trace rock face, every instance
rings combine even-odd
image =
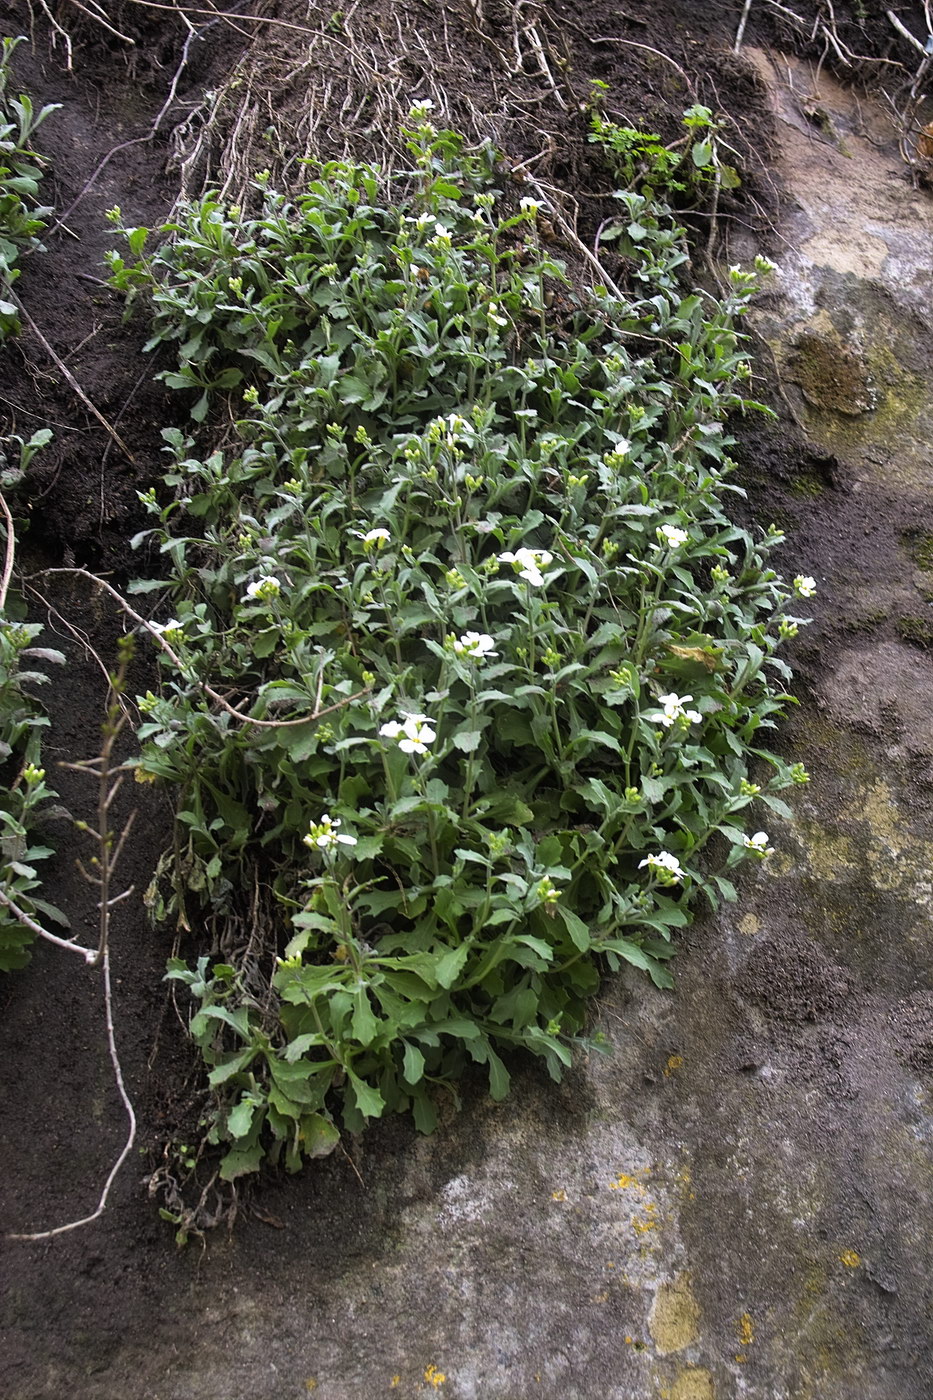
[[[93,1400],[364,1400],[384,1394],[492,1400],[926,1400],[933,1391],[933,1169],[933,819],[933,657],[933,312],[932,203],[909,187],[888,132],[826,77],[803,99],[807,74],[755,58],[776,102],[784,147],[782,175],[793,201],[779,234],[789,245],[772,292],[756,313],[756,330],[770,342],[790,409],[812,444],[813,473],[791,564],[818,577],[818,621],[801,659],[813,683],[784,744],[814,775],[797,799],[795,821],[768,831],[777,853],[745,881],[741,905],[696,925],[678,962],[674,995],[622,978],[607,986],[597,1011],[612,1052],[581,1064],[559,1089],[529,1075],[501,1107],[469,1094],[464,1112],[432,1140],[416,1140],[398,1123],[373,1131],[350,1166],[338,1158],[261,1198],[265,1224],[247,1220],[235,1237],[163,1262],[158,1275],[132,1284],[152,1300],[152,1335],[122,1335],[117,1286],[112,1324],[75,1336],[73,1370],[49,1360],[41,1386],[11,1393],[11,1399],[71,1393]],[[818,103],[827,123],[815,126],[803,109]]]

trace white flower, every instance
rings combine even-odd
[[[744,835],[743,840],[744,847],[755,854],[763,858],[773,854],[775,848],[768,846],[768,836],[763,830],[750,837]]]
[[[647,866],[650,872],[656,875],[663,883],[670,884],[681,881],[685,873],[678,859],[671,853],[663,850],[655,854],[649,854],[647,858],[639,863],[639,869]]]
[[[438,442],[443,441],[449,447],[454,447],[459,439],[470,430],[470,426],[466,419],[454,412],[445,417],[441,416],[428,423],[427,436],[429,442]]]
[[[365,533],[357,532],[353,532],[362,540],[364,548],[367,552],[374,546],[377,550],[382,549],[385,544],[390,541],[390,533],[385,527],[376,527]]]
[[[491,301],[487,308],[487,318],[490,323],[503,327],[509,324],[508,319],[499,314],[499,306],[497,302]]]
[[[159,635],[165,635],[168,640],[184,638],[184,624],[179,620],[174,618],[163,624],[153,621],[148,624],[150,630]]]
[[[420,714],[407,714],[403,722],[393,721],[382,725],[379,731],[380,736],[397,740],[401,752],[423,754],[428,752],[428,746],[435,741],[436,734],[428,717]]]
[[[462,635],[453,642],[453,650],[456,655],[477,660],[481,660],[487,657],[493,657],[499,655],[494,649],[494,639],[489,635],[470,631]]]
[[[552,563],[553,557],[548,551],[523,548],[515,552],[506,552],[497,556],[498,562],[512,565],[516,573],[534,586],[541,586],[545,582],[542,571]]]
[[[611,468],[618,468],[624,463],[631,448],[631,442],[627,438],[619,437],[613,450],[604,454],[603,459],[604,464]]]
[[[435,109],[435,104],[432,99],[428,98],[419,99],[411,106],[410,115],[415,116]]]
[[[308,834],[303,838],[303,842],[310,847],[326,850],[335,850],[340,845],[353,846],[357,845],[357,838],[336,831],[342,824],[341,819],[333,819],[325,812],[317,823],[311,823]]]
[[[251,582],[247,587],[246,594],[243,601],[268,601],[278,596],[282,590],[276,578],[269,576]]]
[[[520,201],[520,208],[527,213],[534,214],[541,208],[540,202],[530,197],[525,196]]]
[[[665,524],[658,527],[656,533],[659,539],[671,549],[677,549],[687,543],[689,536],[687,532],[674,526]]]
[[[667,695],[659,695],[658,700],[663,708],[661,713],[646,716],[651,723],[658,723],[669,729],[677,721],[683,718],[689,723],[698,723],[702,722],[702,716],[696,710],[688,710],[684,707],[694,698],[690,694],[680,697],[672,693]]]
[[[805,598],[811,598],[816,592],[816,583],[813,577],[799,575],[794,578],[793,584],[794,590],[799,596]]]

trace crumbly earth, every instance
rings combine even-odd
[[[108,1212],[92,1226],[39,1244],[2,1241],[0,1390],[12,1400],[71,1395],[86,1400],[360,1400],[384,1394],[494,1400],[925,1400],[933,1391],[933,1248],[930,1237],[933,1064],[933,728],[928,711],[933,678],[933,423],[933,204],[909,179],[882,107],[840,85],[796,29],[753,7],[742,57],[729,55],[742,5],[558,3],[535,12],[560,80],[561,102],[532,63],[508,75],[513,10],[504,4],[443,7],[432,2],[337,12],[334,41],[356,33],[373,54],[416,33],[433,37],[455,119],[489,126],[515,163],[547,148],[540,176],[576,195],[581,236],[591,239],[606,201],[572,99],[596,76],[611,84],[613,109],[668,136],[693,96],[729,114],[748,180],[740,198],[719,210],[719,252],[733,262],[765,249],[782,265],[753,314],[759,392],[782,417],[736,424],[748,512],[788,529],[784,570],[816,576],[815,623],[796,644],[798,708],[781,733],[782,749],[813,772],[789,823],[768,823],[776,855],[745,878],[739,905],[698,921],[683,941],[675,993],[660,993],[634,976],[609,980],[593,1012],[612,1049],[578,1064],[561,1087],[518,1065],[511,1099],[493,1106],[476,1083],[432,1139],[389,1121],[296,1178],[269,1179],[244,1202],[235,1226],[179,1251],[144,1190],[166,1136],[197,1120],[199,1080],[160,978],[174,935],[152,930],[137,899],[121,905],[113,936],[117,1032],[129,1089],[140,1115],[140,1149],[118,1179]],[[35,322],[133,452],[129,462],[80,405],[29,334],[4,351],[0,406],[20,434],[48,422],[57,435],[14,504],[29,525],[20,556],[25,569],[74,561],[127,578],[137,490],[156,477],[160,429],[185,411],[152,383],[142,326],[126,325],[99,278],[109,204],[141,224],[165,217],[181,183],[167,134],[224,83],[245,39],[219,22],[190,44],[165,129],[98,166],[111,147],[146,136],[167,98],[188,34],[178,18],[115,3],[107,13],[137,41],[132,51],[62,6],[76,40],[72,77],[36,11],[35,47],[17,70],[37,99],[66,104],[41,132],[54,164],[54,201],[66,223],[18,284]],[[99,984],[54,950],[39,949],[29,969],[2,982],[2,1229],[45,1229],[91,1211],[126,1131],[106,1052]],[[92,751],[104,687],[80,633],[109,658],[118,626],[101,602],[59,575],[47,596],[70,666],[52,696],[52,761]],[[271,126],[284,131],[302,119],[301,38],[283,29],[252,48],[253,68],[281,63]],[[880,57],[917,66],[880,11],[858,28],[855,6],[836,5],[841,40],[866,59],[845,77],[877,75]],[[141,892],[170,826],[158,796],[131,794],[140,811],[121,875]],[[91,890],[72,873],[76,839],[60,815],[52,894],[82,931],[95,921]],[[343,112],[336,42],[326,53],[337,107],[317,135],[337,150],[359,113]],[[426,65],[409,42],[383,76],[415,90]],[[57,784],[70,811],[87,811],[82,779],[63,770]],[[189,178],[215,179],[224,159],[205,148]],[[308,24],[316,7],[282,5],[262,13]],[[903,23],[922,36],[921,12],[902,9]]]

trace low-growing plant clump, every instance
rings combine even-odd
[[[23,610],[10,595],[15,553],[14,521],[4,495],[22,481],[34,454],[52,438],[51,430],[40,429],[27,440],[11,434],[0,440],[0,720],[0,972],[20,968],[28,961],[33,935],[9,908],[7,900],[28,915],[66,924],[66,917],[40,897],[37,864],[53,853],[38,833],[43,809],[54,794],[45,782],[40,741],[48,722],[33,691],[49,679],[40,666],[64,660],[60,652],[36,644],[43,626],[23,620]],[[37,127],[57,107],[47,106],[36,113],[28,94],[11,95],[12,56],[21,38],[5,38],[0,41],[0,342],[19,329],[18,308],[10,298],[22,253],[40,248],[39,237],[50,210],[38,204],[42,160],[28,146]]]
[[[49,721],[32,693],[35,686],[49,682],[43,666],[48,663],[61,664],[65,659],[59,651],[36,644],[43,626],[7,617],[6,607],[0,604],[0,773],[2,777],[2,804],[0,808],[0,973],[25,967],[34,935],[9,905],[33,918],[49,920],[58,925],[67,925],[67,917],[37,893],[42,883],[36,866],[53,853],[40,834],[42,818],[54,793],[47,783],[41,757],[42,739]]]
[[[42,158],[31,149],[30,142],[37,128],[60,104],[47,105],[37,113],[28,94],[21,93],[15,98],[10,90],[13,52],[24,39],[7,37],[0,40],[0,341],[19,329],[17,305],[10,299],[13,282],[20,276],[19,261],[23,253],[41,249],[40,237],[51,209],[38,203],[42,176]]]
[[[287,199],[258,176],[255,214],[206,198],[159,232],[125,228],[130,256],[109,255],[113,285],[152,308],[152,345],[177,345],[168,384],[192,392],[196,437],[168,430],[166,479],[142,497],[154,521],[144,540],[162,553],[161,577],[136,586],[159,593],[161,688],[145,697],[138,776],[177,791],[177,834],[149,896],[157,916],[177,919],[195,956],[169,968],[195,999],[191,1025],[216,1095],[208,1136],[225,1147],[220,1175],[230,1180],[280,1156],[291,1170],[383,1113],[410,1109],[425,1132],[468,1064],[484,1065],[495,1099],[510,1086],[504,1051],[531,1051],[557,1080],[585,1038],[586,1006],[604,971],[632,965],[667,987],[672,931],[689,923],[692,894],[732,899],[731,867],[769,852],[766,833],[748,830],[752,802],[785,812],[776,792],[807,776],[767,750],[767,733],[787,699],[779,642],[797,629],[793,597],[813,591],[808,578],[787,587],[769,565],[778,532],[759,537],[731,522],[727,415],[743,410],[748,368],[736,328],[757,279],[733,267],[724,300],[684,290],[685,236],[656,192],[624,191],[619,236],[636,290],[624,298],[599,286],[578,294],[539,239],[540,204],[498,190],[494,155],[434,129],[423,106],[407,134],[416,169],[398,176],[342,162],[312,170],[304,193]]]

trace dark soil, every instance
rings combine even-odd
[[[41,130],[41,149],[52,159],[51,202],[63,213],[44,253],[31,258],[16,288],[37,327],[132,453],[129,458],[80,402],[29,329],[1,350],[0,431],[26,435],[47,424],[56,434],[10,505],[25,527],[19,558],[24,571],[68,563],[106,571],[121,585],[135,572],[128,541],[142,518],[135,493],[158,479],[162,427],[184,422],[184,406],[152,380],[158,364],[141,353],[146,327],[123,319],[121,307],[102,284],[102,255],[114,242],[103,212],[118,203],[130,223],[158,224],[168,215],[179,188],[178,172],[167,172],[171,132],[225,76],[247,43],[247,26],[209,23],[178,73],[188,32],[180,17],[118,2],[107,8],[116,27],[137,41],[131,50],[67,5],[58,9],[76,41],[72,74],[37,6],[33,46],[17,52],[17,80],[38,101],[64,104]],[[171,1340],[198,1277],[198,1244],[180,1256],[144,1188],[169,1137],[196,1125],[199,1077],[161,979],[174,934],[151,928],[140,900],[169,831],[169,814],[147,788],[124,795],[140,814],[119,875],[137,894],[118,908],[112,935],[118,1041],[129,1091],[140,1118],[139,1149],[118,1179],[107,1214],[93,1226],[40,1244],[4,1243],[2,1392],[12,1398],[173,1396]],[[90,1212],[123,1141],[126,1127],[107,1056],[100,987],[95,975],[53,949],[39,947],[29,969],[0,983],[3,1129],[0,1220],[5,1231],[43,1230]],[[721,247],[748,226],[764,239],[779,196],[767,167],[772,136],[755,71],[730,51],[742,5],[631,0],[623,13],[607,0],[556,0],[542,18],[569,97],[584,100],[592,77],[610,84],[609,112],[673,138],[682,109],[696,99],[726,115],[744,180],[741,192],[719,210]],[[439,49],[444,15],[455,39],[441,74],[453,123],[476,128],[478,112],[514,164],[547,150],[536,174],[575,195],[580,237],[591,242],[611,190],[585,139],[585,120],[572,100],[562,107],[530,64],[504,82],[496,50],[512,43],[504,8],[490,3],[482,35],[466,2],[417,6],[372,0],[365,22],[371,42],[390,43],[399,17],[436,30]],[[357,1172],[371,1162],[388,1181],[394,1156],[411,1150],[412,1128],[400,1121],[379,1126],[354,1151],[309,1168],[302,1182],[268,1182],[241,1213],[236,1255],[217,1234],[214,1280],[265,1275],[273,1259],[302,1252],[315,1262],[308,1303],[326,1304],[326,1272],[391,1236],[400,1202],[370,1195],[364,1212]],[[793,431],[738,424],[740,463],[756,515],[796,528],[789,571],[831,567],[834,536],[864,530],[864,551],[881,556],[909,525],[861,498],[849,511],[844,466],[798,444]],[[120,623],[78,580],[45,589],[55,614],[32,602],[68,654],[68,671],[52,692],[50,761],[91,756],[107,687],[83,636],[110,666]],[[846,977],[800,943],[767,944],[746,974],[745,994],[779,1018],[797,1022],[837,1011],[847,995]],[[78,838],[62,817],[48,893],[82,933],[96,924],[93,894],[74,869]],[[862,24],[840,3],[840,37],[859,55],[904,58],[880,12]],[[930,1063],[929,1006],[919,999],[905,1004],[896,1025],[902,1055],[927,1070]],[[806,35],[765,6],[754,6],[746,40],[806,48]],[[273,109],[280,129],[301,115],[301,79],[281,80]],[[70,812],[86,815],[91,801],[83,779],[63,771],[55,781]],[[272,66],[289,57],[289,31],[281,30],[256,57]],[[425,74],[418,54],[399,54],[413,94]],[[307,24],[309,8],[283,2],[264,12]],[[30,32],[27,8],[15,3],[7,32]],[[811,659],[833,641],[829,623],[810,639]],[[205,154],[204,180],[222,176],[222,155]],[[158,132],[150,134],[177,73],[177,91]],[[345,144],[338,113],[321,148]],[[139,1370],[132,1367],[125,1338],[138,1337]],[[150,1345],[165,1358],[154,1371],[143,1359]],[[819,490],[801,495],[794,485],[816,479]],[[919,34],[922,11],[901,15]],[[859,61],[857,76],[872,77],[877,68]],[[145,666],[139,662],[136,686],[146,689]]]

